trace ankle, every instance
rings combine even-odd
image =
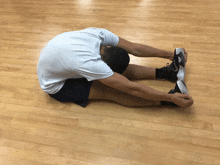
[[[167,79],[168,77],[168,72],[162,69],[163,68],[158,69],[157,67],[156,72],[156,78],[159,79]]]

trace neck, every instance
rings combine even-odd
[[[100,55],[104,55],[104,53],[105,47],[101,45],[100,48]]]

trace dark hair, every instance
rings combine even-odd
[[[111,48],[106,48],[104,51],[104,55],[102,56],[102,60],[115,72],[122,74],[126,69],[130,61],[130,58],[127,52],[127,51],[122,48],[118,47],[109,47]]]

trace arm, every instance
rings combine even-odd
[[[124,49],[129,53],[135,55],[133,56],[144,57],[157,57],[169,59],[173,58],[174,54],[173,52],[163,50],[151,47],[152,46],[149,46],[141,44],[130,42],[124,39],[120,38],[119,37],[119,42],[117,46],[122,48]]]
[[[143,98],[148,100],[161,101],[166,101],[175,103],[175,104],[183,107],[187,107],[192,105],[193,104],[193,100],[191,96],[184,94],[177,93],[175,94],[169,94],[155,90],[145,85],[139,83],[133,82],[129,80],[125,77],[124,76],[117,73],[114,73],[113,76],[104,79],[100,79],[99,81],[106,85],[124,92],[137,97]]]
[[[100,79],[99,81],[106,85],[124,92],[132,95],[135,96],[150,100],[159,101],[171,101],[171,99],[170,95],[153,89],[147,86],[136,82],[132,82],[122,75],[117,73],[114,73],[114,75],[110,77],[104,79]]]

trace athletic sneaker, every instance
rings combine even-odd
[[[162,79],[160,78],[165,79],[174,82],[176,82],[178,80],[183,80],[184,82],[185,70],[185,64],[184,53],[183,49],[180,48],[176,48],[174,52],[174,58],[171,64],[167,64],[167,66],[157,70],[157,78]]]
[[[188,94],[188,91],[185,83],[183,82],[185,81],[179,80],[176,82],[175,88],[170,91],[169,94],[173,94],[177,93]],[[163,101],[161,101],[161,105],[166,105],[177,106],[177,105],[171,102]]]
[[[185,57],[184,59],[185,54],[183,49],[179,48],[177,48],[176,50],[175,48],[174,54],[174,58],[175,56],[178,60],[179,66],[179,70],[177,74],[178,81],[179,80],[180,80],[184,81],[185,75]]]
[[[170,91],[169,94],[180,93],[185,94],[189,94],[188,90],[187,89],[186,84],[183,82],[185,81],[179,80],[176,82],[175,88]]]

